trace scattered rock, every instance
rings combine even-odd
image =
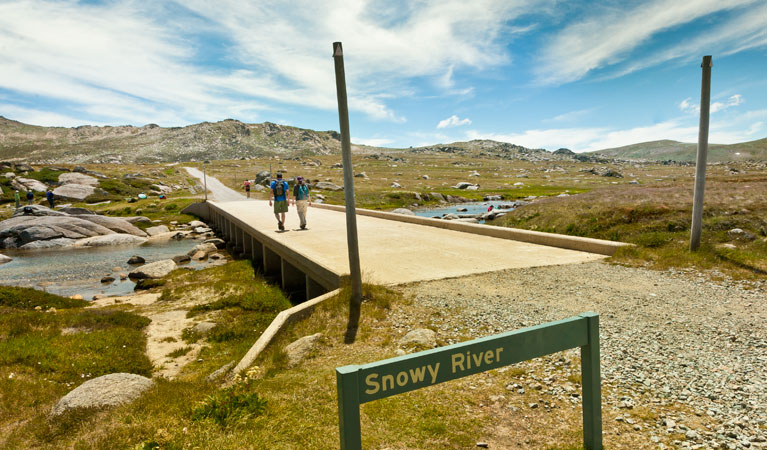
[[[99,180],[91,176],[76,172],[66,172],[68,173],[63,173],[58,177],[58,181],[60,185],[71,185],[69,184],[77,185],[90,186],[94,187],[99,185]]]
[[[202,322],[198,323],[193,327],[193,332],[203,336],[207,335],[210,331],[214,329],[217,325],[216,323],[207,321]]]
[[[142,257],[137,255],[133,255],[127,262],[127,264],[131,265],[144,264],[146,260]]]
[[[75,242],[74,245],[78,247],[98,247],[122,245],[140,245],[147,242],[147,238],[127,234],[115,233],[117,234],[112,234],[82,239]]]
[[[213,238],[211,239],[207,239],[202,242],[207,243],[211,243],[215,245],[217,249],[222,249],[226,247],[226,242],[221,239],[217,238]]]
[[[131,402],[137,399],[144,392],[154,386],[154,382],[150,379],[139,375],[124,373],[107,374],[87,381],[67,394],[56,404],[51,412],[51,417],[57,417],[75,409],[112,407]]]
[[[143,279],[147,278],[156,279],[164,277],[177,268],[176,263],[171,259],[167,259],[143,265],[133,270],[128,274],[130,279]]]
[[[177,264],[182,264],[187,263],[191,261],[191,257],[188,255],[177,255],[172,258],[173,261]]]
[[[206,381],[210,383],[214,383],[222,378],[235,366],[236,362],[234,359],[206,377]]]
[[[307,357],[316,346],[322,336],[321,332],[313,335],[303,337],[287,345],[284,350],[287,355],[288,364],[291,368],[297,365]]]
[[[151,236],[155,236],[161,234],[170,232],[169,228],[167,226],[163,225],[158,225],[160,226],[155,226],[146,228],[144,231],[145,231],[147,235]]]
[[[56,187],[53,191],[54,195],[58,198],[63,198],[81,201],[84,201],[88,197],[94,194],[97,189],[93,186],[76,184],[69,184]]]
[[[217,251],[218,247],[214,243],[208,242],[204,242],[197,245],[191,250],[186,254],[190,256],[194,255],[199,252],[202,252],[206,254],[212,253]]]
[[[339,186],[335,184],[329,182],[323,181],[319,182],[317,182],[314,186],[314,188],[324,190],[336,191],[340,191],[343,190],[343,186]]]
[[[406,208],[398,208],[394,210],[393,209],[392,213],[406,215],[415,216],[415,213],[412,211]]]
[[[8,263],[9,262],[13,260],[13,258],[11,258],[3,254],[0,254],[0,264]]]
[[[399,341],[399,346],[408,346],[412,345],[417,346],[421,346],[430,348],[436,346],[436,334],[433,330],[421,328],[410,331]]]
[[[101,283],[111,283],[116,280],[115,279],[115,278],[110,275],[111,276],[106,276],[101,279]]]

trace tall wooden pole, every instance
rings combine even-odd
[[[356,220],[355,197],[353,181],[353,175],[346,87],[342,45],[341,42],[334,42],[333,47],[333,54],[335,66],[336,85],[341,139],[344,180],[345,206],[348,250],[349,257],[352,293],[350,307],[352,313],[359,310],[362,298],[362,285]]]
[[[690,245],[690,251],[697,251],[700,245],[705,185],[706,166],[707,158],[709,126],[710,100],[711,66],[713,66],[712,55],[704,56],[701,66],[702,70],[701,97],[699,131],[696,166],[691,232]]]

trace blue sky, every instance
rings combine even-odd
[[[405,147],[477,139],[493,139],[536,148],[588,151],[659,139],[697,141],[702,55],[713,54],[710,142],[731,143],[767,138],[767,0],[657,0],[647,1],[467,0],[377,1],[331,0],[257,1],[230,0],[138,1],[48,1],[0,0],[0,115],[31,124],[54,126],[148,124],[175,126],[232,118],[247,122],[268,121],[319,130],[338,129],[332,49],[334,40],[344,44],[352,142],[393,147]]]

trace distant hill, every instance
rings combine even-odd
[[[213,123],[205,122],[184,127],[167,128],[152,124],[140,127],[130,126],[81,126],[72,128],[32,126],[0,116],[0,161],[12,160],[45,164],[62,163],[143,163],[189,161],[212,159],[236,159],[275,155],[286,157],[337,154],[341,152],[340,135],[334,131],[316,131],[271,123],[249,124],[230,119]],[[575,154],[567,149],[560,149],[554,153],[541,149],[531,149],[516,145],[488,140],[475,140],[403,149],[381,148],[353,144],[353,150],[358,153],[425,153],[539,161],[544,160],[594,160],[598,158]]]
[[[632,160],[663,161],[667,160],[680,161],[696,161],[697,144],[666,140],[660,140],[601,150],[586,153],[592,155],[598,155],[609,158]],[[743,161],[752,160],[763,161],[767,160],[767,138],[758,140],[728,145],[718,144],[709,144],[707,158],[708,162]]]
[[[235,159],[276,154],[281,155],[306,155],[340,153],[340,135],[334,131],[315,131],[266,122],[261,124],[247,124],[231,119],[213,123],[205,122],[184,127],[166,128],[151,124],[140,127],[128,126],[81,126],[73,128],[32,126],[0,116],[0,160],[20,160],[43,163],[95,163],[162,162],[214,159]]]

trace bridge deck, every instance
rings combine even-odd
[[[363,281],[389,285],[462,276],[506,269],[587,262],[604,258],[602,255],[527,243],[366,216],[357,215],[360,256]],[[295,252],[320,264],[341,275],[349,274],[345,214],[341,212],[310,207],[307,216],[308,230],[299,230],[296,210],[292,206],[287,215],[286,231],[280,232],[269,203],[261,200],[215,202],[217,206],[240,221],[267,235]]]

